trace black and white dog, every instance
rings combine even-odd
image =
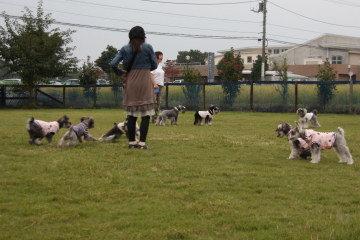
[[[88,129],[94,128],[94,118],[92,117],[85,117],[85,116],[80,119],[81,123],[78,124],[74,126],[71,126],[68,131],[64,134],[62,138],[59,140],[58,147],[65,147],[65,143],[67,147],[71,147],[76,146],[78,142],[82,143],[83,142],[82,137],[84,137],[84,140],[89,141],[97,141],[97,139],[92,136],[88,133]],[[66,143],[66,141],[68,140],[70,141]]]
[[[157,120],[155,123],[155,125],[165,126],[165,123],[167,119],[170,119],[170,124],[173,125],[177,125],[178,115],[180,111],[184,114],[186,111],[186,107],[182,105],[179,105],[170,110],[166,110],[162,111]]]
[[[211,126],[212,124],[213,115],[216,114],[218,114],[220,112],[219,108],[213,105],[210,105],[208,111],[196,111],[196,113],[194,115],[195,119],[194,121],[194,125],[202,125],[202,120],[206,121],[205,122],[205,126]]]
[[[128,125],[127,127],[128,121],[128,116],[127,116],[125,121],[118,124],[116,123],[114,123],[114,127],[111,129],[105,134],[101,136],[98,140],[99,141],[103,141],[105,140],[107,142],[115,141],[115,140],[120,138],[124,133],[128,139],[129,138],[128,131]],[[136,124],[136,136],[140,136],[140,129],[137,123]],[[138,139],[135,140],[138,141]]]
[[[303,128],[308,128],[309,126],[308,122],[310,121],[312,125],[312,127],[321,127],[321,126],[317,119],[317,113],[318,113],[316,109],[312,110],[314,111],[309,113],[308,114],[307,109],[303,108],[299,108],[296,113],[296,114],[300,116],[300,120],[299,120],[302,127]]]
[[[290,159],[296,159],[300,158],[303,159],[307,159],[308,156],[311,156],[310,149],[309,145],[301,138],[300,138],[293,140],[294,141],[289,140],[291,152],[289,157],[287,158]],[[280,123],[275,131],[275,135],[276,134],[278,138],[283,138],[284,136],[288,136],[292,128],[291,124],[285,123]]]
[[[290,131],[288,135],[288,139],[292,141],[301,138],[306,141],[306,142],[310,147],[311,155],[311,159],[312,157],[311,163],[319,163],[321,159],[321,150],[333,148],[340,159],[339,163],[346,163],[351,166],[354,162],[351,154],[346,142],[344,130],[340,127],[338,127],[337,132],[317,132],[311,129],[302,129],[301,125],[296,122],[295,121],[296,127]]]
[[[28,119],[26,128],[29,134],[29,138],[28,142],[31,144],[40,145],[41,143],[42,138],[46,138],[49,145],[52,144],[52,139],[55,134],[62,128],[68,128],[72,125],[71,124],[68,117],[65,115],[56,121],[50,122],[46,122],[41,120],[37,120],[32,117]]]

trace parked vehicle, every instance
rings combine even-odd
[[[78,79],[69,79],[65,81],[63,85],[80,85],[80,80]]]
[[[179,80],[174,80],[173,83],[183,83],[185,81],[182,79],[177,79]]]
[[[64,85],[58,80],[51,80],[49,81],[47,82],[49,83],[42,82],[38,85]]]
[[[106,85],[110,83],[104,79],[98,79],[97,81],[97,85]]]
[[[21,79],[4,79],[0,81],[0,84],[6,84],[4,85],[9,84],[21,84]]]

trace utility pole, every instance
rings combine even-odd
[[[266,19],[267,7],[266,9],[267,0],[263,0],[263,29],[262,46],[262,57],[261,74],[261,81],[264,81],[265,79],[265,50],[266,32]]]

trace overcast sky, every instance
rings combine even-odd
[[[67,26],[59,24],[53,24],[53,28],[58,27],[62,30],[72,29],[77,31],[72,35],[73,41],[72,45],[77,47],[74,53],[80,60],[90,56],[92,60],[96,60],[106,48],[107,45],[111,45],[119,49],[128,42],[128,31],[134,26],[138,25],[143,27],[147,33],[147,42],[151,44],[155,51],[162,51],[165,59],[175,60],[179,51],[187,51],[191,49],[196,49],[202,52],[213,52],[218,55],[216,51],[250,46],[261,46],[261,42],[256,40],[262,37],[262,31],[263,13],[258,13],[250,10],[257,10],[259,1],[243,0],[121,0],[43,0],[43,6],[45,13],[51,13],[53,18],[60,23],[72,24],[74,26]],[[360,37],[360,0],[272,0],[267,2],[267,13],[266,36],[269,41],[269,46],[281,45],[285,43],[300,44],[326,33]],[[35,12],[39,0],[0,0],[0,9],[10,15],[21,16],[25,5]],[[0,18],[0,24],[4,27],[4,18]],[[237,38],[235,39],[218,39],[223,38]]]

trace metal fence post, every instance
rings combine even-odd
[[[295,98],[295,107],[294,112],[296,112],[298,108],[298,81],[295,81],[295,94],[294,92]]]
[[[6,86],[1,86],[0,91],[1,100],[0,104],[1,103],[0,105],[4,108],[6,108]]]
[[[349,98],[350,102],[349,100],[350,104],[349,109],[349,113],[352,114],[354,113],[353,108],[353,81],[351,78],[349,88]]]
[[[96,84],[94,84],[94,101],[93,108],[96,109],[97,94],[96,91]]]
[[[206,83],[207,82],[203,81],[202,94],[202,106],[204,112],[205,110],[205,87]]]
[[[169,93],[168,88],[168,82],[164,83],[166,84],[166,100],[165,98],[166,102],[165,100],[165,107],[167,111],[168,108],[168,91]]]
[[[250,89],[250,111],[253,111],[253,80],[251,80]]]
[[[67,107],[66,106],[65,100],[66,98],[66,88],[67,87],[63,86],[63,108]]]

